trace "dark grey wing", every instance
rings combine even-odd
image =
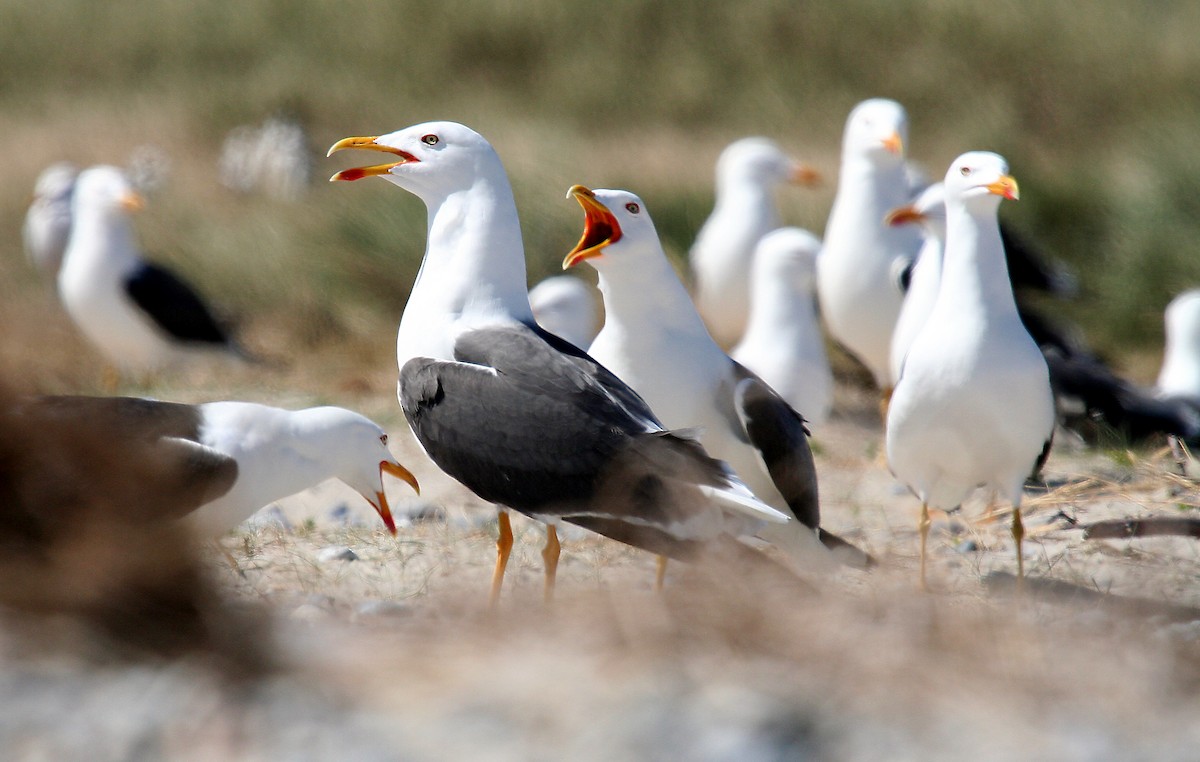
[[[808,441],[808,432],[803,417],[788,405],[771,387],[738,363],[732,361],[735,380],[734,401],[737,412],[750,443],[757,449],[775,485],[800,523],[815,530],[819,527],[820,519],[817,477],[814,460]]]
[[[193,406],[142,399],[117,397],[50,396],[20,399],[7,411],[11,422],[28,439],[23,450],[23,477],[30,492],[25,502],[49,511],[37,519],[49,525],[69,521],[78,506],[96,506],[113,523],[142,523],[176,519],[230,490],[239,472],[235,459],[194,442],[199,426],[199,413]]]
[[[501,374],[485,365],[414,358],[406,363],[400,373],[401,407],[417,438],[438,466],[483,498],[527,513],[589,500],[596,491],[595,477],[632,434],[626,422],[600,400],[563,392],[550,381],[539,385]],[[560,368],[549,367],[547,376]]]
[[[724,465],[708,457],[697,442],[659,429],[648,430],[646,420],[621,404],[621,382],[585,356],[565,355],[527,326],[482,329],[462,335],[456,345],[457,363],[414,357],[400,371],[401,407],[417,438],[437,465],[482,498],[534,516],[559,517],[623,542],[678,558],[688,558],[711,537],[713,522],[693,521],[700,512],[717,510],[703,498],[696,485],[725,486]]]
[[[1066,356],[1050,347],[1043,347],[1059,415],[1065,425],[1089,440],[1110,443],[1114,434],[1133,442],[1168,434],[1190,439],[1200,434],[1200,416],[1183,401],[1157,398],[1117,375],[1099,359],[1091,356]]]
[[[78,395],[47,395],[23,399],[14,408],[19,414],[33,416],[44,423],[55,422],[63,425],[86,426],[124,441],[136,439],[153,441],[163,437],[179,437],[198,441],[201,418],[198,408],[192,405],[132,397],[102,397]]]
[[[1051,294],[1060,298],[1067,298],[1075,296],[1078,290],[1076,279],[1073,274],[1059,263],[1054,262],[1027,237],[1019,234],[1008,225],[1002,222],[1000,226],[1000,232],[1008,269],[1014,290],[1034,290]]]
[[[876,564],[875,559],[849,542],[820,527],[818,483],[814,459],[808,441],[809,432],[801,415],[787,404],[771,387],[746,368],[734,362],[737,384],[734,397],[736,409],[751,443],[759,452],[775,485],[800,523],[816,532],[818,539],[843,563],[858,568],[868,568]]]
[[[614,407],[626,419],[645,430],[660,430],[664,428],[648,405],[635,391],[578,347],[536,325],[519,325],[510,327],[482,329],[465,334],[455,344],[455,358],[461,361],[493,367],[524,383],[560,393],[584,393],[594,404]]]
[[[205,303],[191,287],[167,269],[152,263],[146,262],[128,277],[125,283],[126,291],[135,304],[153,320],[163,331],[180,341],[222,345],[229,344],[229,336],[213,316]]]

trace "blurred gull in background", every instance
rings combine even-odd
[[[588,348],[600,328],[600,307],[598,295],[595,289],[581,279],[571,276],[553,276],[540,281],[529,293],[529,299],[535,320],[543,328],[584,350]]]
[[[744,337],[729,355],[756,374],[809,422],[818,426],[827,420],[832,403],[833,379],[820,326],[816,296],[816,263],[822,243],[812,233],[798,228],[784,226],[767,234],[758,242],[753,259],[750,317]]]
[[[260,192],[272,198],[293,201],[299,199],[307,189],[311,179],[313,158],[307,133],[299,122],[281,117],[272,117],[259,126],[243,125],[232,130],[224,141],[219,162],[219,177],[225,186],[240,193]]]
[[[142,258],[129,216],[145,204],[119,169],[101,165],[79,173],[72,203],[72,232],[58,276],[58,290],[63,305],[83,335],[120,371],[134,373],[150,372],[203,351],[217,351],[233,358],[248,359],[245,353],[226,332],[193,289],[167,269]]]
[[[727,349],[741,338],[749,317],[751,297],[750,275],[754,248],[761,237],[781,224],[774,195],[779,186],[788,182],[813,186],[820,177],[814,170],[789,158],[775,142],[763,137],[749,137],[733,142],[722,151],[716,165],[716,197],[713,210],[701,228],[689,253],[697,308],[716,342]]]

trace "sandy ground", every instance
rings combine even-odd
[[[1196,484],[1173,475],[1165,451],[1097,453],[1060,436],[1046,472],[1049,489],[1028,493],[1027,590],[1012,594],[1015,564],[1006,511],[989,521],[982,495],[933,525],[929,594],[916,591],[916,501],[896,484],[878,460],[880,437],[870,394],[841,391],[841,415],[815,432],[824,524],[878,557],[881,566],[869,572],[842,569],[807,592],[737,569],[672,565],[664,592],[653,592],[654,559],[584,532],[567,532],[555,604],[542,603],[541,528],[521,519],[503,598],[496,611],[487,611],[486,594],[494,557],[494,512],[422,462],[398,426],[393,432],[394,449],[422,480],[423,496],[411,499],[401,483],[391,490],[397,510],[413,516],[392,539],[353,493],[332,484],[282,503],[221,542],[240,566],[235,573],[213,548],[204,556],[226,608],[266,619],[252,636],[276,665],[264,675],[231,679],[209,657],[108,662],[46,645],[10,629],[2,642],[0,756],[6,759],[375,759],[588,760],[959,759],[1194,760],[1200,745],[1200,558],[1195,539],[1084,540],[1081,525],[1104,519],[1196,513]]]

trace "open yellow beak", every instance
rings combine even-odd
[[[346,169],[336,173],[330,178],[330,182],[341,181],[353,181],[368,177],[388,174],[392,168],[400,165],[419,161],[416,157],[406,151],[377,143],[377,136],[349,137],[338,141],[327,151],[327,157],[338,151],[349,149],[357,149],[379,151],[399,157],[399,161],[370,166]]]
[[[999,179],[986,186],[989,192],[1010,200],[1019,200],[1019,188],[1015,178],[1009,175],[1002,175]]]
[[[619,240],[622,234],[618,221],[608,208],[598,201],[591,190],[581,185],[574,185],[568,190],[567,198],[574,197],[579,203],[585,212],[584,230],[580,240],[563,260],[562,267],[565,270],[586,259],[599,256],[605,247]]]
[[[380,462],[380,477],[381,489],[377,491],[375,500],[367,499],[379,514],[385,525],[394,537],[397,533],[397,529],[386,496],[382,488],[382,476],[386,473],[401,479],[410,484],[419,496],[420,490],[418,482],[412,473],[399,464],[384,460]]]

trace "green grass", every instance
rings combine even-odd
[[[0,118],[8,139],[0,165],[8,181],[0,193],[3,258],[12,288],[27,289],[34,279],[22,263],[16,231],[33,175],[53,159],[121,163],[138,143],[157,143],[173,158],[173,178],[139,224],[148,245],[248,314],[325,314],[352,333],[394,323],[420,261],[425,221],[420,204],[378,181],[330,188],[318,180],[349,162],[318,159],[316,186],[299,204],[232,198],[215,183],[215,158],[227,130],[281,111],[307,123],[317,150],[346,135],[380,133],[430,118],[467,122],[493,140],[513,176],[526,233],[531,280],[551,274],[579,234],[580,212],[562,196],[571,183],[630,188],[644,197],[673,256],[682,257],[711,200],[712,163],[723,144],[749,133],[769,134],[832,178],[821,193],[793,191],[785,199],[788,220],[821,231],[829,207],[844,116],[859,99],[882,95],[899,99],[911,112],[911,155],[937,176],[955,155],[973,148],[1005,153],[1022,187],[1022,202],[1006,205],[1004,216],[1078,270],[1083,295],[1068,311],[1097,347],[1118,354],[1161,341],[1161,310],[1173,293],[1200,282],[1200,155],[1197,151],[1200,6],[1187,2],[997,2],[970,5],[933,0],[721,3],[620,0],[602,4],[549,2],[326,2],[138,0],[114,8],[76,0],[57,3],[9,3],[0,8]]]

